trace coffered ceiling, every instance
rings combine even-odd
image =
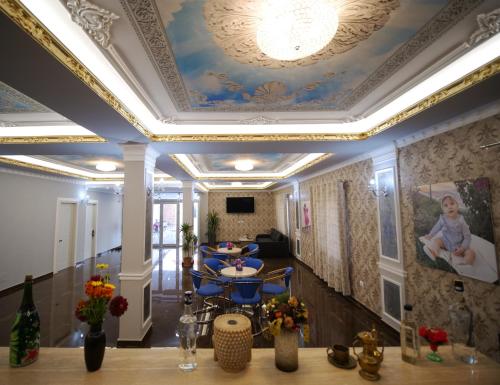
[[[500,11],[496,0],[348,0],[323,0],[334,5],[339,26],[333,38],[317,52],[297,60],[275,60],[259,48],[257,37],[264,10],[274,3],[264,0],[0,0],[0,35],[0,50],[7,59],[0,61],[0,155],[28,155],[40,159],[94,172],[96,161],[108,160],[117,164],[116,173],[122,173],[120,143],[149,143],[162,154],[157,160],[157,169],[179,180],[198,180],[202,188],[270,188],[347,160],[467,112],[499,104],[500,40],[497,27]],[[252,160],[253,170],[235,171],[237,160]],[[49,126],[66,127],[61,131],[49,131]]]

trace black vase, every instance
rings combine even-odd
[[[91,329],[87,334],[85,338],[84,345],[84,352],[86,367],[89,372],[93,372],[99,370],[101,366],[103,361],[106,343],[106,336],[104,332],[101,325],[90,325]]]

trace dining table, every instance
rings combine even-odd
[[[237,247],[233,247],[230,249],[229,249],[226,247],[222,248],[218,248],[216,252],[226,254],[232,257],[236,257],[240,255],[242,250],[241,248]]]
[[[246,278],[255,276],[257,273],[257,269],[250,267],[244,266],[241,271],[237,270],[235,266],[229,266],[231,267],[226,267],[220,270],[220,274],[226,277],[233,278]]]

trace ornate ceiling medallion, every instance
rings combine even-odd
[[[399,5],[399,0],[330,0],[337,12],[338,18],[338,28],[335,35],[324,48],[319,47],[319,51],[308,56],[295,60],[276,60],[265,54],[259,46],[257,35],[262,29],[262,5],[268,2],[261,0],[209,0],[205,3],[204,16],[208,30],[212,32],[214,41],[230,56],[239,62],[245,64],[251,64],[271,68],[279,68],[311,65],[319,61],[347,51],[353,48],[360,42],[370,37],[373,32],[383,27],[389,19],[390,15]]]

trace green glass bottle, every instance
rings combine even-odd
[[[23,299],[21,305],[16,314],[16,318],[12,327],[10,337],[10,352],[9,356],[10,366],[15,367],[25,366],[30,364],[37,360],[39,352],[40,342],[40,322],[39,315],[33,301],[32,287],[33,283],[33,277],[28,274],[25,278]]]

